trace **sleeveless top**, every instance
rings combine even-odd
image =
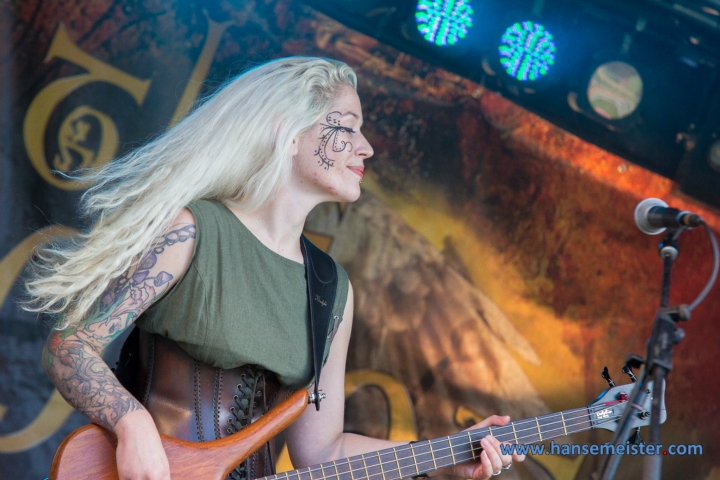
[[[184,351],[197,360],[222,369],[230,369],[245,365],[256,365],[274,373],[282,384],[294,389],[304,387],[313,381],[311,334],[304,265],[279,255],[267,247],[245,227],[239,219],[221,202],[198,199],[187,206],[195,217],[196,233],[193,255],[187,271],[170,292],[140,316],[136,323],[139,328],[150,333],[156,333],[175,341]],[[337,263],[338,285],[328,337],[334,335],[342,318],[348,291],[348,277],[343,268]],[[331,342],[327,342],[324,355],[326,360]]]

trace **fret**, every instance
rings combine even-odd
[[[383,467],[385,480],[393,480],[401,478],[402,474],[400,468],[399,461],[395,449],[387,449],[380,452],[380,460]]]
[[[473,458],[472,446],[465,441],[465,437],[461,434],[457,434],[456,436],[450,437],[455,445],[454,444],[455,455],[455,459],[456,463],[461,463],[472,460]]]
[[[537,433],[531,433],[536,429],[536,425],[532,424],[536,423],[535,419],[529,419],[516,422],[516,426],[518,430],[519,436],[518,437],[522,444],[528,444],[535,443],[542,440]]]
[[[340,463],[335,463],[335,468],[338,473],[338,480],[353,480],[352,468],[349,461],[344,461]]]
[[[419,470],[417,459],[415,455],[414,448],[412,443],[410,443],[410,448],[413,459],[413,461],[415,465],[416,475],[420,473]]]
[[[381,462],[379,452],[372,452],[371,454],[367,454],[363,455],[363,459],[368,473],[366,478],[371,479],[375,476],[380,476],[374,480],[384,480],[385,476],[383,471],[382,462]]]
[[[428,441],[424,441],[413,444],[413,445],[420,471],[423,472],[427,472],[433,470],[434,458],[432,454],[432,448]]]
[[[472,459],[471,447],[465,439],[464,433],[465,432],[446,437],[450,447],[452,463],[448,465],[457,464],[469,461]]]
[[[337,467],[336,462],[333,460],[332,462],[335,473],[337,480],[340,480],[340,476]]]
[[[473,444],[472,438],[469,431],[468,430],[467,434],[469,442],[469,447],[472,459],[472,460],[476,460],[475,455],[475,450]]]
[[[406,448],[403,446],[394,448],[393,451],[400,467],[399,472],[400,478],[413,476],[418,474],[417,467],[412,449],[412,443],[407,445],[411,448]]]
[[[378,451],[377,457],[378,455],[378,461],[380,469],[380,473],[382,478],[385,479],[385,471],[384,471],[382,458],[379,452]]]
[[[311,480],[312,480],[312,473],[310,469],[310,467],[309,467],[306,469],[297,470],[299,480],[304,480],[307,478],[309,478]],[[303,477],[303,470],[307,470],[306,475],[307,473],[308,477]]]
[[[434,460],[434,465],[435,469],[440,469],[454,464],[449,454],[448,456],[448,450],[451,450],[452,446],[449,441],[449,437],[440,437],[442,438],[437,438],[432,441]]]
[[[563,429],[562,424],[559,420],[559,416],[556,414],[551,414],[538,417],[537,416],[537,420],[540,426],[543,433],[543,439],[546,440],[562,436]]]
[[[563,427],[564,433],[567,437],[568,434],[566,425],[564,417],[563,412],[560,412],[561,419]]]
[[[437,470],[437,466],[433,450],[432,445],[432,441],[429,441],[428,444],[430,450],[430,454],[432,459],[434,470]]]
[[[520,443],[518,439],[515,427],[515,423],[513,422],[512,421],[510,425],[511,425],[516,445],[519,445]]]
[[[365,454],[361,455],[361,456],[363,467],[365,471],[365,478],[370,478],[369,470],[368,470],[364,455]]]
[[[535,421],[537,426],[538,433],[540,440],[541,443],[542,441],[542,436],[538,419],[539,418],[535,417]]]
[[[367,478],[371,479],[375,476],[379,475],[380,480],[384,480],[384,475],[383,470],[380,459],[379,452],[373,452],[375,455],[369,454],[362,455],[363,461],[367,472]],[[367,457],[364,455],[368,455]]]
[[[349,471],[351,476],[351,480],[355,480],[354,474],[353,471],[353,467],[350,459],[348,459],[348,463]]]
[[[327,479],[334,476],[334,474],[332,473],[328,473],[333,466],[329,463],[325,463],[320,465],[320,469],[322,476],[323,479]]]
[[[489,434],[494,436],[492,430],[490,426],[486,427],[488,428]]]
[[[392,452],[394,456],[395,461],[397,466],[398,473],[400,478],[402,478],[402,472],[401,468],[397,454],[397,452],[395,448],[393,448]]]
[[[509,424],[505,426],[497,426],[494,432],[494,436],[498,441],[503,442],[510,441],[512,434],[512,428]]]

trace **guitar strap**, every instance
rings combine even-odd
[[[332,312],[337,288],[338,278],[335,262],[330,256],[315,246],[303,235],[301,239],[301,248],[305,264],[311,331],[314,374],[315,372],[314,395],[311,399],[319,412],[321,397],[319,391],[319,383],[325,349],[328,338],[328,334],[332,320]]]

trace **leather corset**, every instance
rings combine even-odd
[[[174,342],[162,336],[140,331],[138,353],[128,389],[146,408],[152,416],[160,433],[188,441],[200,442],[223,438],[238,431],[268,411],[280,389],[280,385],[275,375],[259,367],[245,366],[232,369],[216,368],[193,359]],[[255,478],[274,474],[274,445],[272,441],[253,454],[227,477],[234,480]]]

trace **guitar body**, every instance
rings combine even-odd
[[[258,420],[237,433],[222,439],[201,443],[184,441],[160,434],[162,443],[169,461],[171,477],[175,479],[192,478],[202,480],[223,480],[238,465],[269,440],[286,428],[305,411],[308,401],[307,391],[299,390]],[[117,480],[116,453],[117,439],[112,433],[96,425],[87,425],[72,432],[59,446],[52,463],[49,480]]]

